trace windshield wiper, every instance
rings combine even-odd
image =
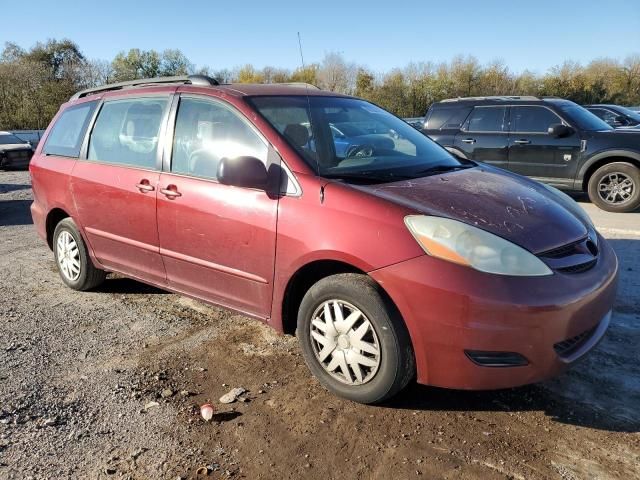
[[[404,175],[400,175],[392,173],[382,174],[370,172],[350,173],[339,173],[322,173],[321,176],[330,179],[334,179],[374,184],[392,182],[415,178],[412,176]]]
[[[387,183],[405,180],[410,180],[434,174],[464,169],[476,166],[472,164],[470,165],[439,165],[408,174],[400,174],[391,172],[383,173],[371,171],[367,171],[355,173],[326,172],[320,175],[326,178],[373,184],[378,183]]]
[[[474,167],[476,165],[457,165],[453,166],[449,165],[438,165],[416,172],[416,176],[422,176],[452,171],[465,169]]]

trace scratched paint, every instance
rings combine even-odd
[[[561,205],[555,201],[552,194],[544,187],[528,179],[494,168],[485,166],[416,179],[377,185],[359,185],[353,187],[409,208],[413,211],[430,215],[448,217],[473,225],[505,238],[533,252],[540,252],[561,246],[584,237],[587,232],[584,225]]]

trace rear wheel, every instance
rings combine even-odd
[[[53,247],[55,260],[60,275],[64,283],[71,288],[77,290],[88,290],[97,286],[103,282],[106,276],[106,272],[95,267],[90,258],[85,244],[80,234],[74,221],[70,218],[65,218],[58,223],[55,229],[53,239]]]
[[[312,372],[327,389],[336,394],[360,403],[379,403],[393,396],[406,386],[413,376],[415,371],[413,351],[407,330],[397,311],[375,282],[365,275],[353,274],[339,274],[322,279],[309,289],[302,301],[298,316],[297,334],[306,363]]]
[[[596,170],[589,179],[588,188],[588,193],[591,201],[601,209],[612,212],[630,212],[640,208],[640,169],[630,163],[622,162],[613,162],[605,165]]]

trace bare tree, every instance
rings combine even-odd
[[[342,54],[335,52],[326,53],[317,72],[318,83],[320,87],[328,90],[340,93],[354,93],[357,74],[358,69],[354,63],[346,62]]]

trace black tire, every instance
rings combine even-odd
[[[622,213],[636,211],[640,206],[640,169],[632,164],[624,162],[613,162],[605,165],[597,169],[590,178],[588,184],[588,194],[591,201],[600,208],[606,211]],[[632,184],[632,190],[631,195],[628,199],[614,203],[607,202],[601,196],[599,192],[601,183],[606,182],[608,176],[616,173],[629,179]],[[616,198],[620,201],[620,196]]]
[[[55,229],[53,237],[53,248],[55,261],[61,278],[66,285],[74,290],[85,291],[94,288],[102,283],[106,277],[106,272],[95,267],[89,255],[85,244],[82,237],[79,232],[75,223],[71,218],[67,217],[59,222]],[[60,236],[64,234],[65,232],[71,236],[75,242],[78,251],[77,260],[79,264],[79,273],[76,278],[71,278],[64,272],[59,259],[59,254],[65,254],[60,251],[59,242]]]
[[[308,290],[302,301],[299,309],[296,334],[300,343],[304,358],[309,368],[323,386],[333,393],[353,401],[366,404],[380,403],[392,397],[405,387],[415,375],[415,360],[409,335],[398,311],[378,285],[366,275],[356,274],[338,274],[320,280]],[[326,302],[335,299],[350,304],[362,312],[374,329],[379,344],[380,360],[377,368],[368,381],[358,384],[347,384],[334,378],[324,367],[317,357],[312,344],[311,331],[314,313]]]

